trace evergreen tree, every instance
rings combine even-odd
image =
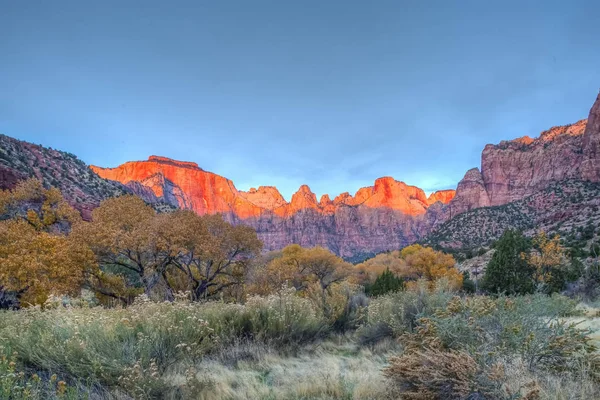
[[[380,296],[387,293],[392,292],[401,291],[404,287],[404,283],[403,279],[394,275],[388,268],[379,276],[377,278],[374,283],[366,288],[367,294],[371,296]]]
[[[507,230],[495,244],[496,251],[488,265],[483,278],[483,288],[491,293],[505,293],[510,295],[532,293],[535,288],[534,278],[535,268],[530,265],[527,258],[527,254],[531,247],[529,242],[520,231]]]

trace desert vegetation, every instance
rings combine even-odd
[[[0,310],[0,399],[516,399],[592,399],[600,392],[600,359],[593,293],[584,299],[592,305],[582,308],[579,297],[570,298],[560,294],[571,281],[585,282],[589,268],[575,270],[561,238],[540,233],[532,240],[508,230],[494,246],[496,251],[480,283],[474,288],[470,275],[459,272],[451,255],[417,244],[352,265],[323,248],[303,248],[295,244],[276,252],[264,253],[253,229],[228,224],[219,216],[201,216],[185,211],[160,213],[133,195],[106,200],[93,212],[91,221],[83,221],[55,189],[45,188],[39,181],[31,180],[0,194]]]

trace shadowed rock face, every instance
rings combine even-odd
[[[586,127],[586,119],[574,124],[560,127],[556,127],[542,133],[538,139],[532,139],[527,137],[509,141],[504,141],[497,145],[487,145],[482,152],[481,172],[491,205],[499,205],[520,199],[536,192],[546,187],[551,183],[561,180],[581,177],[581,165],[585,157],[582,151],[582,144],[583,134]]]
[[[543,132],[535,139],[526,136],[511,141],[503,141],[496,145],[487,144],[482,152],[481,173],[476,169],[470,169],[458,185],[455,197],[448,203],[446,220],[460,213],[475,208],[490,205],[501,205],[522,199],[540,191],[557,182],[571,179],[595,182],[600,182],[600,94],[591,109],[587,120],[582,120],[570,125],[555,127]]]
[[[595,103],[590,112],[587,125],[583,135],[583,159],[581,167],[581,171],[583,179],[596,182],[600,181],[600,93]]]

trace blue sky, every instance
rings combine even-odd
[[[75,153],[87,163],[108,167],[156,154],[197,163],[205,169],[230,178],[242,190],[261,185],[276,185],[287,199],[302,184],[307,183],[315,193],[334,195],[372,184],[377,177],[391,176],[429,191],[455,187],[467,169],[478,166],[483,145],[524,135],[536,136],[550,126],[570,123],[586,117],[600,86],[600,43],[598,39],[600,1],[260,1],[54,1],[5,1],[0,10],[0,133]]]

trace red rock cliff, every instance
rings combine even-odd
[[[500,205],[521,199],[547,187],[553,183],[570,179],[600,182],[600,94],[591,109],[587,120],[582,120],[570,125],[555,127],[541,133],[539,137],[534,139],[527,136],[508,141],[503,141],[496,145],[487,144],[482,152],[481,165],[481,172],[476,168],[469,171],[458,185],[455,197],[450,202],[441,220],[448,219],[462,212],[475,208],[490,205]]]

